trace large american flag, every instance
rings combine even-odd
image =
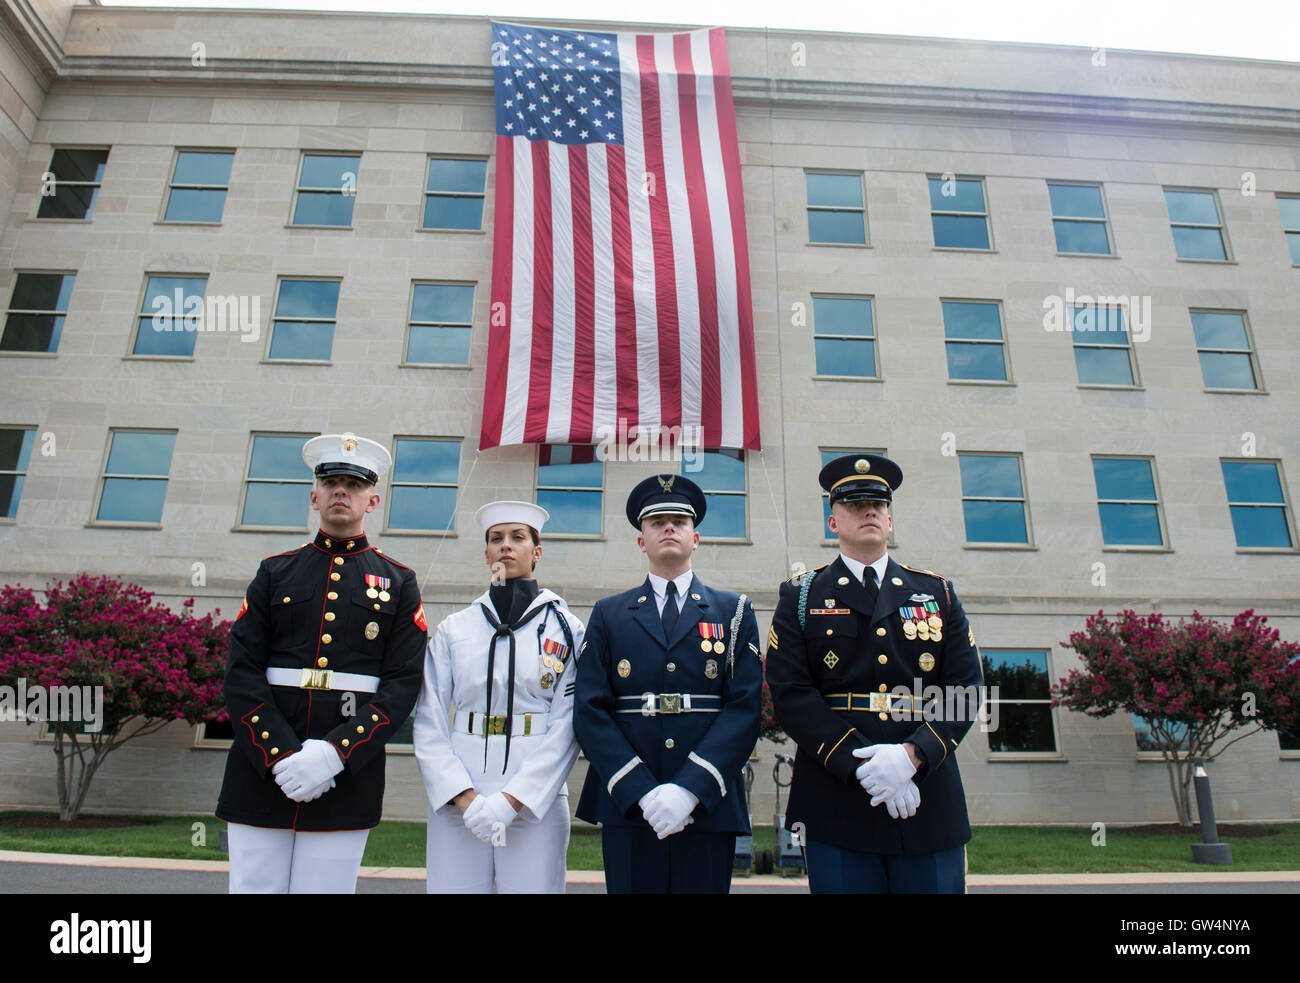
[[[749,268],[734,109],[722,28],[658,36],[491,24],[496,106],[495,222],[488,364],[480,448],[523,443],[597,443],[625,427],[702,427],[703,446],[760,449]]]

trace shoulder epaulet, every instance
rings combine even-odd
[[[295,548],[275,554],[262,558],[265,560],[295,555],[313,544],[306,542]]]
[[[942,581],[946,581],[948,579],[930,570],[913,567],[900,562],[898,565],[904,569],[917,573],[933,577]]]
[[[789,578],[787,582],[795,583],[800,582],[803,577],[810,573],[814,574],[826,568],[829,564],[828,562],[810,570],[805,569]]]
[[[383,560],[393,565],[403,569],[414,571],[409,567],[397,561],[376,547],[372,547],[372,551]]]

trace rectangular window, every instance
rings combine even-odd
[[[1163,546],[1165,543],[1152,459],[1092,457],[1104,546]]]
[[[942,301],[946,350],[949,378],[953,380],[1007,381],[1007,373],[1004,338],[1000,306],[998,302]]]
[[[1213,191],[1166,190],[1164,192],[1178,259],[1226,260],[1228,256],[1226,242],[1216,196]]]
[[[985,196],[982,178],[957,179],[953,178],[928,177],[935,248],[990,249],[990,237]]]
[[[56,353],[60,339],[76,274],[40,273],[21,273],[17,274],[6,315],[4,330],[0,338],[0,351]]]
[[[243,527],[278,527],[303,528],[309,508],[309,495],[314,479],[302,456],[303,443],[313,434],[291,435],[269,434],[253,434],[252,439],[240,523]]]
[[[351,225],[356,192],[360,155],[314,154],[304,153],[302,158],[292,225],[347,227]]]
[[[866,228],[862,178],[860,173],[844,174],[806,172],[809,241],[815,243],[852,244],[866,245]]]
[[[207,280],[207,276],[189,277],[151,275],[147,278],[131,354],[141,356],[193,357],[196,334],[201,325]]]
[[[0,427],[0,517],[10,519],[16,518],[34,441],[35,428]]]
[[[1079,383],[1090,385],[1135,385],[1135,372],[1133,351],[1125,324],[1124,308],[1117,306],[1094,306],[1077,307],[1070,309],[1071,333]]]
[[[968,543],[989,544],[1029,544],[1029,531],[1027,504],[1020,455],[968,454],[959,454],[965,533]]]
[[[1300,266],[1300,196],[1292,196],[1278,195],[1276,198],[1280,214],[1285,237],[1290,253],[1292,266]]]
[[[112,431],[95,514],[96,522],[159,524],[161,520],[176,432],[119,431]]]
[[[1256,391],[1260,388],[1253,349],[1248,335],[1245,314],[1241,312],[1191,310],[1190,314],[1195,334],[1204,383],[1207,388],[1235,389]]]
[[[746,497],[747,481],[745,451],[740,449],[720,449],[700,451],[692,463],[683,458],[681,471],[697,484],[704,493],[706,508],[702,534],[712,539],[744,539],[747,535],[747,516]],[[702,465],[698,471],[688,469]]]
[[[595,447],[588,445],[542,445],[539,449],[538,461],[536,503],[546,509],[550,515],[545,533],[600,536],[603,526],[603,490],[604,462],[595,458]]]
[[[391,483],[387,526],[388,530],[419,531],[450,531],[454,529],[461,444],[461,440],[424,438],[396,438],[394,446],[394,462]]]
[[[877,378],[876,335],[874,330],[873,301],[868,297],[835,297],[813,296],[814,338],[817,375]]]
[[[1099,185],[1062,184],[1049,182],[1048,187],[1052,210],[1053,224],[1058,252],[1108,255],[1113,254],[1104,199]]]
[[[1045,650],[998,650],[981,648],[980,653],[991,720],[997,719],[997,728],[989,728],[989,751],[1008,753],[1055,753],[1057,749],[1051,705],[1048,654]]]
[[[1186,724],[1165,719],[1158,720],[1150,719],[1137,715],[1133,715],[1135,739],[1138,752],[1159,753],[1164,745],[1166,739],[1182,752],[1188,749],[1188,729]],[[1156,729],[1164,731],[1163,738]]]
[[[1251,460],[1220,460],[1238,548],[1292,548],[1294,544],[1279,464],[1275,461]]]
[[[67,219],[91,219],[109,153],[109,149],[54,149],[48,171],[52,179],[43,176],[41,201],[37,213],[37,218]]]
[[[331,358],[333,336],[341,280],[279,280],[268,358],[273,359],[327,361]]]
[[[833,460],[851,453],[860,453],[873,454],[888,457],[887,449],[881,448],[853,448],[829,449],[821,448],[820,453],[820,467],[823,468]],[[823,518],[823,539],[836,540],[836,535],[830,530],[829,523],[831,512],[829,493],[823,489],[821,495]],[[891,547],[895,544],[892,531],[887,545]]]
[[[177,151],[164,214],[164,222],[221,223],[234,155],[234,151]]]
[[[417,364],[469,365],[472,313],[475,288],[473,284],[413,283],[405,363]]]
[[[422,223],[424,229],[480,230],[482,226],[487,161],[482,159],[430,158],[428,164]]]

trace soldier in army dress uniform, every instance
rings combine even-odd
[[[578,663],[574,715],[575,733],[590,764],[576,815],[601,826],[606,886],[610,893],[725,893],[729,890],[736,836],[751,829],[740,772],[756,743],[759,726],[761,671],[755,615],[745,595],[706,587],[691,571],[691,556],[700,541],[696,529],[705,516],[706,500],[696,484],[683,476],[663,474],[642,481],[629,496],[626,513],[649,560],[649,577],[640,587],[600,600],[593,610]]]
[[[427,628],[415,573],[369,545],[362,520],[380,504],[373,487],[392,462],[388,451],[378,443],[348,434],[315,437],[304,445],[304,459],[317,478],[310,494],[311,507],[321,513],[320,529],[312,543],[262,561],[232,628],[224,696],[235,734],[215,814],[229,823],[231,893],[353,893],[368,833],[380,820],[385,778],[384,745],[409,716],[419,691]]]
[[[866,453],[846,455],[827,464],[819,478],[831,501],[830,528],[839,538],[841,555],[832,563],[783,583],[768,640],[766,671],[778,722],[799,746],[787,814],[787,828],[802,830],[812,892],[961,893],[964,889],[965,847],[971,835],[955,752],[979,709],[982,675],[974,637],[951,582],[936,574],[903,566],[888,556],[886,545],[893,525],[888,506],[903,477],[900,468],[887,458]]]

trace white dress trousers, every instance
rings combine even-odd
[[[273,829],[228,823],[229,858],[229,890],[231,894],[257,893],[296,894],[354,894],[360,865],[369,833],[368,829],[327,832],[298,832],[291,829]]]
[[[543,588],[527,610],[553,605],[515,632],[514,718],[531,713],[533,733],[512,735],[507,763],[505,735],[465,732],[469,716],[504,715],[507,709],[509,638],[496,639],[491,708],[487,704],[488,651],[495,632],[478,605],[492,606],[488,593],[441,622],[427,647],[423,688],[415,710],[414,751],[428,797],[427,884],[429,893],[488,893],[495,882],[497,893],[563,893],[570,818],[565,780],[579,753],[571,722],[577,658],[585,627],[554,593]],[[466,827],[451,798],[471,787],[481,796],[503,791],[522,802],[522,809],[494,844],[481,841]],[[555,646],[566,646],[561,673],[554,672]],[[567,621],[572,647],[560,624],[560,617]]]

